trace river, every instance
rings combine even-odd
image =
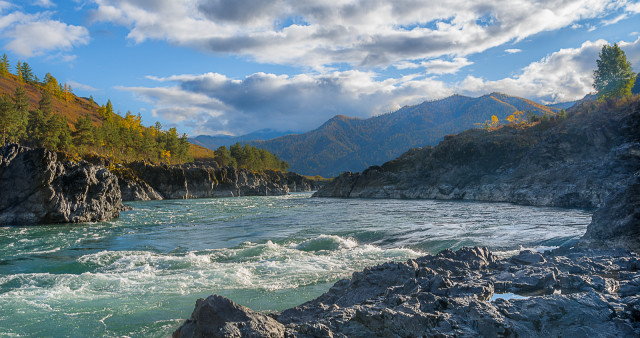
[[[189,317],[197,299],[216,292],[259,311],[278,311],[317,297],[337,281],[364,267],[391,260],[401,261],[449,248],[456,249],[465,246],[486,246],[504,256],[523,248],[542,250],[552,248],[580,237],[585,232],[591,216],[589,211],[460,201],[329,199],[311,198],[310,192],[284,196],[152,201],[125,203],[134,209],[122,213],[120,219],[100,223],[27,227],[0,227],[0,336],[167,336]]]

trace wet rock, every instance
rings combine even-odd
[[[57,153],[42,148],[33,149],[13,144],[0,147],[0,225],[25,225],[59,223],[71,223],[103,221],[118,217],[123,207],[117,178],[105,168],[84,162],[59,161]]]
[[[205,299],[198,299],[194,310],[190,318],[179,328],[173,334],[173,338],[201,337],[285,337],[285,327],[272,318],[268,316],[255,312],[248,308],[240,305],[224,297],[216,295],[212,295]]]
[[[287,337],[356,337],[490,336],[528,337],[551,336],[640,336],[640,297],[637,293],[638,283],[637,254],[619,250],[595,250],[576,248],[544,253],[542,261],[536,255],[533,264],[517,264],[513,258],[499,259],[484,248],[464,248],[457,251],[448,250],[433,256],[429,255],[402,263],[386,263],[354,273],[351,278],[338,281],[328,292],[313,300],[291,309],[286,310],[274,317],[285,327]],[[490,301],[495,292],[515,292],[524,295],[524,299],[498,299]],[[576,272],[570,261],[588,267]],[[522,259],[529,257],[530,251],[517,255]]]
[[[545,261],[544,257],[540,254],[534,252],[530,250],[523,250],[525,251],[521,251],[518,255],[512,257],[510,260],[516,264],[529,265],[539,263],[544,263]]]

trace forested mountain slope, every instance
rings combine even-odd
[[[319,174],[326,177],[334,176],[346,171],[361,171],[373,164],[389,161],[411,148],[437,144],[446,135],[460,132],[467,129],[476,127],[495,115],[501,122],[516,111],[528,111],[537,115],[549,114],[554,115],[553,109],[529,100],[498,93],[493,93],[476,98],[455,95],[440,100],[424,102],[414,106],[406,106],[395,112],[366,119],[351,118],[341,115],[336,116],[315,130],[302,134],[285,136],[265,141],[255,141],[250,143],[268,150],[289,163],[291,170],[304,174],[313,175]]]

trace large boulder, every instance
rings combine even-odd
[[[188,337],[285,337],[285,327],[274,319],[265,315],[256,312],[219,295],[212,295],[205,299],[198,299],[194,310],[190,319],[174,332],[173,337],[177,338]]]
[[[86,162],[59,161],[57,153],[41,148],[33,149],[13,144],[0,147],[0,225],[26,225],[60,223],[71,223],[103,221],[118,217],[123,207],[117,178],[104,167],[90,164]]]

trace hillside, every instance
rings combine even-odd
[[[393,198],[458,199],[563,207],[595,208],[602,205],[607,196],[627,185],[628,180],[640,171],[640,96],[615,102],[597,103],[593,101],[581,103],[567,112],[567,119],[555,118],[528,127],[518,126],[504,126],[494,130],[472,129],[453,136],[448,136],[436,146],[411,149],[399,157],[380,166],[373,166],[359,174],[344,173],[318,192],[316,196],[327,197]]]
[[[62,116],[66,117],[70,127],[72,127],[74,122],[80,118],[89,115],[93,125],[99,125],[101,118],[98,110],[101,106],[87,98],[79,97],[72,94],[68,102],[60,99],[54,96],[52,98],[53,112]],[[11,96],[14,94],[17,87],[21,86],[25,89],[31,109],[38,107],[38,103],[42,97],[41,92],[41,88],[35,85],[27,83],[20,83],[15,75],[9,73],[6,77],[0,76],[0,95],[5,94]],[[212,159],[214,155],[213,151],[204,147],[195,144],[191,144],[189,150],[189,154],[195,159],[205,160]],[[114,118],[121,118],[117,114]]]
[[[351,118],[340,115],[334,117],[315,130],[300,135],[289,135],[265,141],[255,141],[250,143],[274,153],[280,158],[288,162],[292,170],[307,175],[335,176],[345,171],[360,171],[373,164],[389,161],[411,148],[437,144],[446,135],[456,133],[472,128],[496,115],[501,121],[516,111],[530,111],[538,115],[553,114],[553,109],[528,100],[499,93],[493,93],[476,98],[456,95],[440,100],[426,102],[413,106],[406,106],[395,112],[366,119]]]
[[[238,143],[246,143],[251,141],[268,140],[287,135],[296,134],[291,131],[282,132],[271,129],[263,129],[251,133],[238,136],[218,135],[213,136],[205,135],[201,135],[188,139],[192,143],[210,149],[215,150],[222,146],[230,147],[232,145]]]

